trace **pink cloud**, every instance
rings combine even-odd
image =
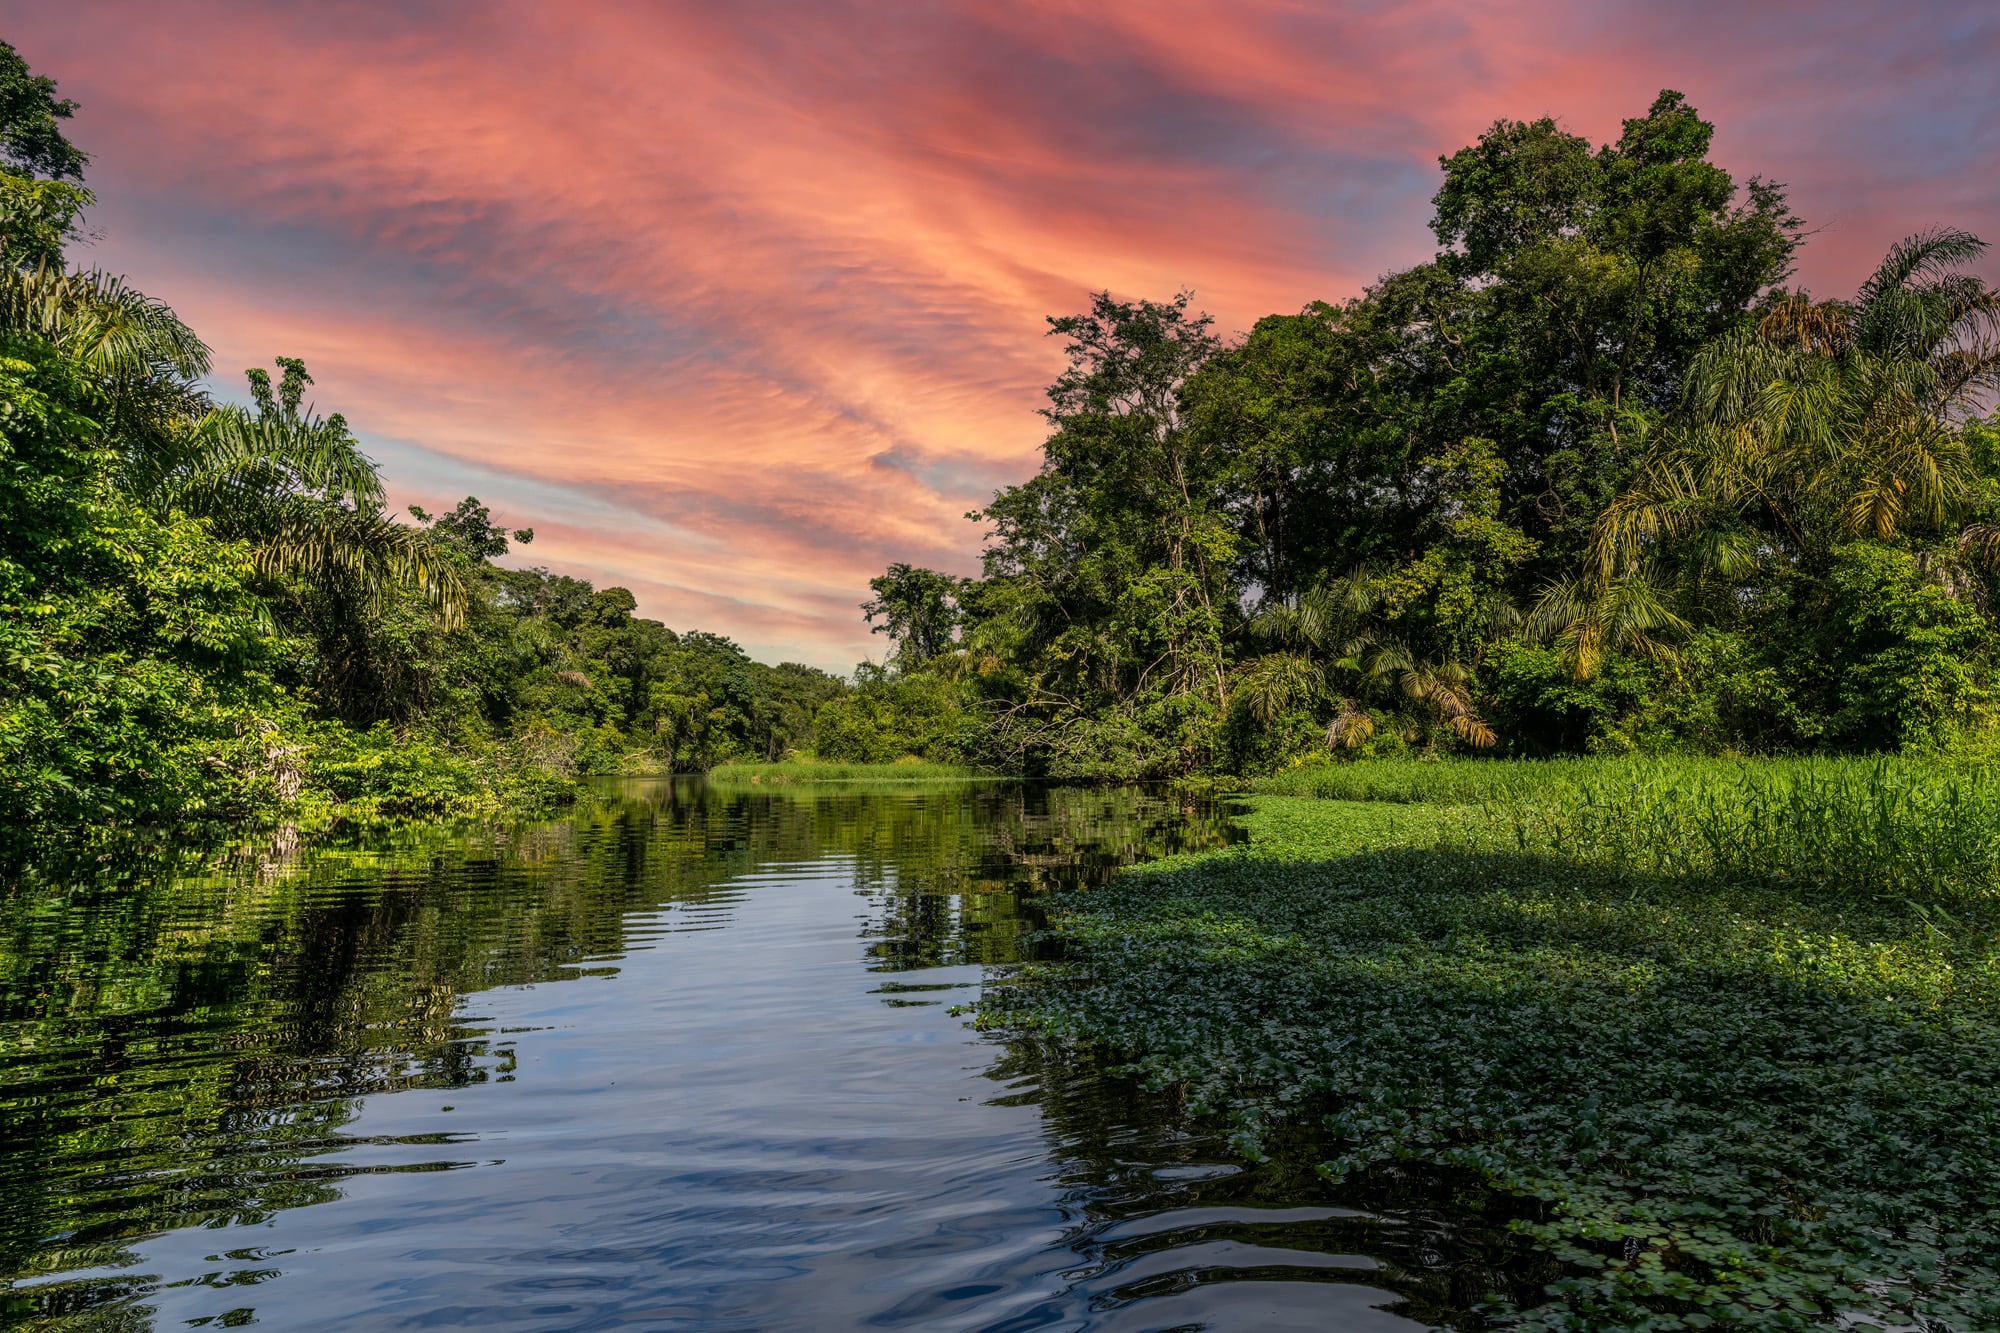
[[[1056,365],[1041,318],[1078,306],[1089,289],[1161,295],[1188,284],[1230,330],[1424,258],[1436,160],[1498,117],[1552,113],[1599,139],[1673,85],[1719,122],[1718,156],[1737,173],[1783,178],[1807,218],[1832,225],[1812,243],[1802,275],[1819,290],[1848,290],[1896,235],[1941,220],[2000,233],[2000,124],[1979,79],[2000,53],[2000,27],[1972,2],[1938,5],[1918,24],[1898,7],[1541,4],[1075,3],[740,3],[261,6],[82,0],[15,19],[8,37],[84,105],[75,133],[96,154],[103,260],[176,304],[235,367],[295,353],[397,470],[449,491],[454,465],[540,534],[533,558],[635,588],[648,615],[734,634],[761,653],[839,666],[878,648],[852,609],[887,559],[974,569],[979,531],[961,515],[985,487],[1033,468],[1039,391]]]

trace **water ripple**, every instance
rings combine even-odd
[[[1118,864],[1233,837],[1221,817],[1137,792],[1002,787],[862,795],[717,793],[689,783],[632,782],[550,826],[444,833],[400,847],[226,863],[182,879],[106,876],[0,902],[0,1310],[0,1323],[97,1330],[262,1324],[289,1329],[494,1326],[515,1329],[1418,1329],[1396,1306],[1415,1269],[1403,1219],[1330,1202],[1312,1174],[1244,1166],[1164,1099],[1031,1044],[979,1037],[948,1011],[1039,930],[1038,896],[1114,872]]]

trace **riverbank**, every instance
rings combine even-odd
[[[769,763],[724,763],[706,771],[705,778],[718,785],[746,784],[928,782],[990,778],[998,776],[965,766],[912,759],[888,763],[872,763],[807,760],[792,760]]]
[[[1529,1328],[1832,1328],[1847,1314],[1968,1331],[2000,1321],[2000,1219],[1990,1189],[2000,1165],[2000,945],[2000,787],[1984,778],[1911,763],[1708,763],[1543,765],[1515,765],[1432,765],[1324,778],[1378,799],[1256,796],[1248,845],[1159,863],[1055,904],[1066,962],[1034,966],[981,1003],[982,1025],[1036,1028],[1121,1054],[1197,1109],[1230,1119],[1252,1155],[1280,1123],[1316,1126],[1332,1178],[1404,1161],[1470,1172],[1524,1205],[1523,1238],[1562,1268],[1558,1281],[1514,1311]]]
[[[514,825],[556,815],[574,804],[594,779],[624,776],[676,777],[647,767],[644,752],[585,764],[574,739],[542,728],[509,737],[449,739],[384,724],[364,730],[323,722],[241,739],[223,762],[229,781],[217,796],[162,818],[135,820],[107,817],[85,829],[62,825],[29,825],[0,840],[0,854],[18,863],[52,847],[67,850],[168,840],[190,846],[208,846],[278,832],[287,844],[344,840],[360,834],[477,822]],[[912,760],[877,764],[796,759],[777,763],[727,763],[693,775],[720,787],[768,785],[804,788],[825,785],[856,789],[992,779],[995,775],[962,766]]]
[[[364,731],[325,722],[240,738],[207,765],[221,774],[208,789],[165,809],[98,808],[93,819],[24,820],[0,831],[0,863],[13,869],[42,860],[114,859],[146,846],[209,849],[229,844],[266,842],[287,847],[347,840],[361,834],[474,822],[513,825],[548,817],[568,808],[584,790],[584,775],[536,736],[450,740],[382,725]]]

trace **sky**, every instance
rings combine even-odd
[[[1061,363],[1044,319],[1082,308],[1093,290],[1160,298],[1189,287],[1223,330],[1356,293],[1382,274],[1429,258],[1437,161],[1497,120],[1551,116],[1600,142],[1672,86],[1718,125],[1712,157],[1738,176],[1780,179],[1811,228],[1798,279],[1819,294],[1848,294],[1897,237],[1942,223],[2000,238],[2000,7],[1990,0],[1369,2],[1302,0],[709,0],[397,0],[393,3],[164,0],[0,0],[0,34],[80,105],[69,136],[93,156],[93,248],[84,256],[169,302],[215,348],[218,391],[241,394],[240,368],[303,356],[320,410],[344,412],[400,502],[439,508],[472,493],[537,538],[509,559],[631,588],[645,616],[733,636],[757,657],[845,669],[886,647],[860,620],[868,579],[894,560],[976,574],[983,527],[966,514],[1037,467],[1042,391]]]

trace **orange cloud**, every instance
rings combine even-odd
[[[1973,0],[1942,4],[1916,25],[1899,8],[1608,4],[1314,4],[1301,0],[924,3],[391,4],[306,7],[80,0],[14,19],[10,39],[84,105],[75,133],[97,156],[102,259],[177,305],[233,367],[303,354],[323,396],[364,430],[398,492],[434,505],[471,490],[540,533],[532,558],[636,590],[647,615],[735,635],[760,654],[842,666],[878,647],[854,612],[870,575],[895,558],[972,571],[980,534],[962,513],[1034,466],[1040,392],[1057,363],[1041,322],[1099,288],[1153,295],[1192,285],[1226,330],[1315,298],[1347,296],[1384,271],[1425,257],[1436,159],[1499,117],[1554,113],[1601,139],[1671,84],[1719,122],[1718,155],[1734,170],[1786,179],[1807,218],[1834,224],[1812,244],[1804,276],[1822,290],[1847,290],[1894,236],[1938,220],[2000,232],[1995,113],[1981,81],[2000,51],[2000,29]]]

